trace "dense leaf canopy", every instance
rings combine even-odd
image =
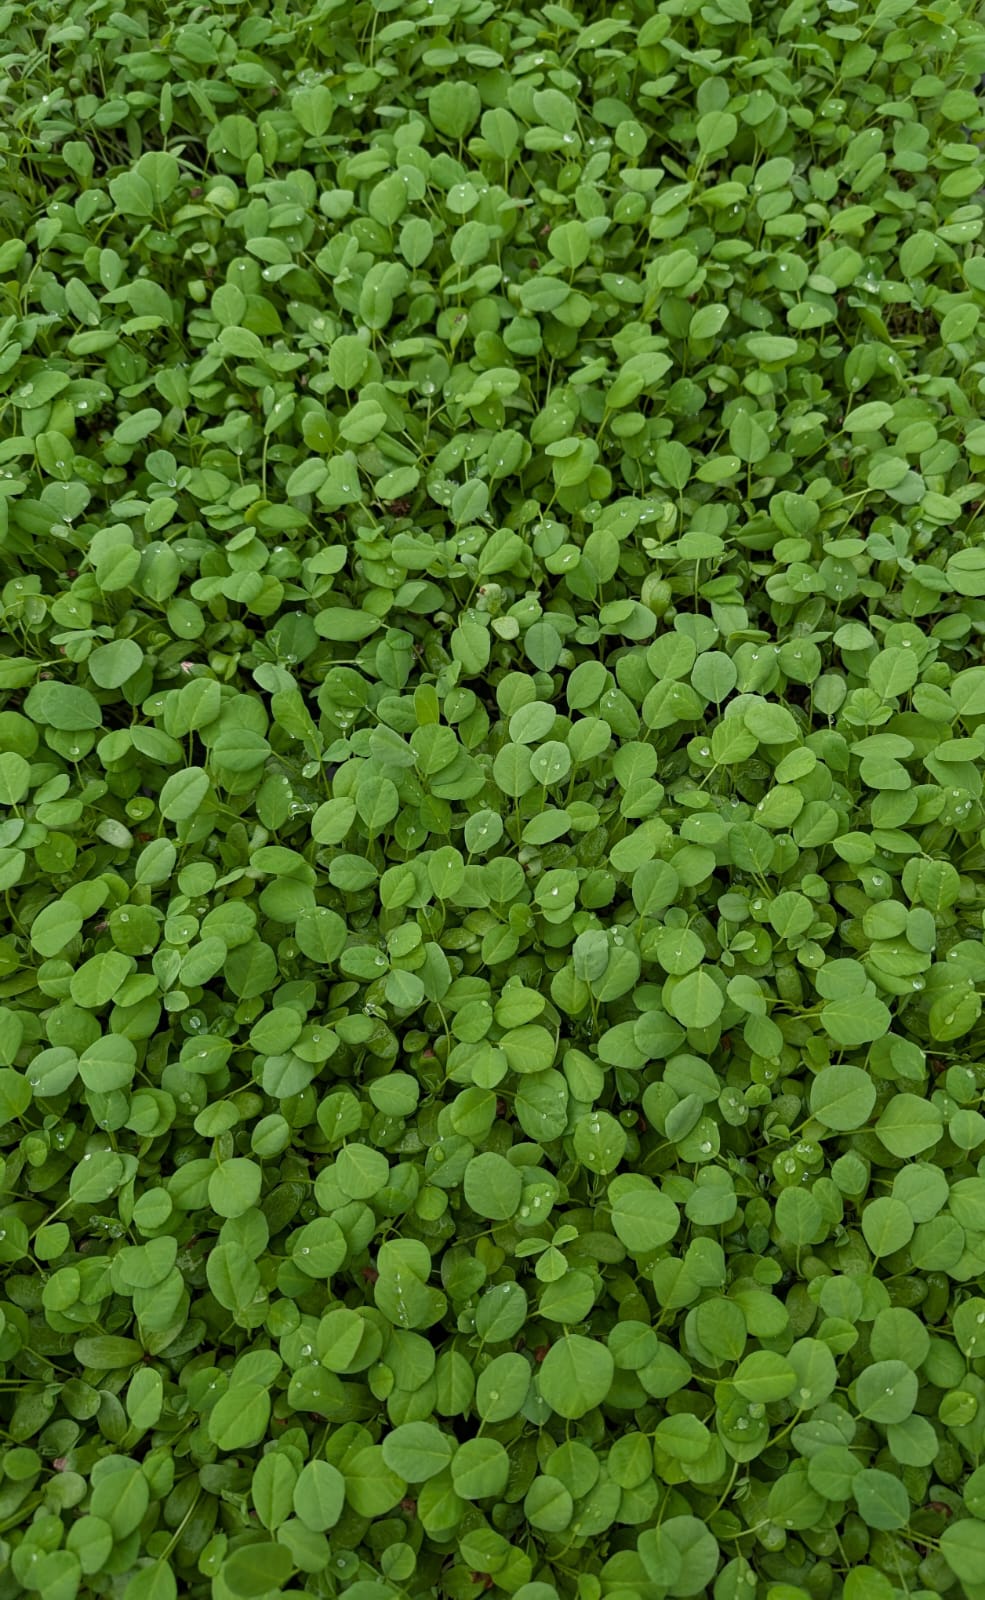
[[[967,0],[625,0],[501,8],[491,0],[13,1],[0,5],[0,1344],[0,1600],[267,1600],[280,1594],[358,1600],[890,1600],[985,1596],[985,520],[985,227],[981,159],[985,17]]]

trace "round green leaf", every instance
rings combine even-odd
[[[603,1402],[609,1391],[614,1371],[613,1357],[606,1347],[583,1335],[567,1333],[547,1351],[539,1371],[538,1384],[543,1399],[560,1416],[569,1419],[578,1419]]]

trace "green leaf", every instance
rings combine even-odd
[[[567,1333],[548,1350],[539,1371],[538,1386],[544,1401],[560,1416],[569,1419],[578,1419],[603,1402],[612,1382],[614,1367],[612,1355],[606,1347],[582,1335]]]
[[[12,751],[0,753],[0,804],[11,806],[17,805],[28,792],[30,780],[30,766],[22,756]]]
[[[667,999],[668,1008],[673,1016],[686,1027],[699,1028],[708,1027],[718,1019],[724,1007],[724,996],[712,977],[705,969],[699,968],[683,977],[675,983]]]
[[[259,1198],[262,1181],[262,1173],[260,1167],[247,1158],[233,1158],[225,1162],[212,1173],[208,1186],[208,1197],[210,1206],[219,1216],[234,1218],[242,1215],[256,1205]]]
[[[177,1582],[168,1561],[160,1560],[138,1568],[131,1576],[124,1591],[124,1600],[176,1600],[177,1590]]]
[[[650,1184],[625,1190],[614,1196],[610,1186],[612,1227],[619,1238],[633,1254],[641,1254],[658,1249],[673,1238],[680,1224],[680,1216],[677,1205]]]
[[[509,1457],[503,1445],[494,1439],[476,1437],[459,1445],[451,1462],[451,1478],[455,1492],[464,1500],[479,1500],[501,1495],[505,1489],[509,1475]]]
[[[450,1465],[455,1448],[453,1441],[431,1422],[408,1422],[395,1427],[383,1441],[383,1458],[389,1468],[400,1477],[411,1483],[423,1482],[438,1475]]]
[[[511,1071],[521,1074],[530,1074],[544,1071],[552,1065],[555,1055],[555,1042],[548,1030],[536,1025],[526,1025],[509,1030],[499,1041]]]
[[[294,928],[294,936],[302,953],[318,965],[334,963],[345,946],[347,935],[345,923],[339,915],[327,907],[318,906],[304,909],[300,914]],[[381,957],[380,965],[386,965]]]
[[[592,1171],[604,1174],[614,1171],[624,1156],[627,1145],[627,1136],[621,1124],[608,1112],[596,1111],[579,1119],[573,1131],[572,1142],[576,1158]]]
[[[884,1256],[903,1248],[909,1242],[914,1230],[914,1223],[909,1211],[902,1201],[888,1196],[882,1196],[869,1203],[862,1215],[862,1232],[874,1256]]]
[[[294,1503],[294,1490],[299,1478],[297,1468],[285,1453],[274,1451],[261,1457],[253,1473],[251,1493],[254,1508],[262,1525],[271,1532],[286,1521],[291,1514]]]
[[[791,1363],[782,1356],[766,1351],[755,1351],[744,1358],[737,1367],[731,1381],[738,1392],[744,1399],[757,1403],[766,1404],[781,1400],[793,1392],[796,1384],[796,1373]]]
[[[876,1122],[876,1131],[882,1143],[891,1154],[902,1159],[908,1159],[932,1147],[941,1138],[943,1131],[943,1117],[938,1106],[914,1094],[902,1093],[893,1097]]]
[[[84,920],[82,913],[76,904],[63,898],[55,901],[42,909],[31,924],[30,937],[33,948],[45,958],[57,955],[74,940],[81,930]]]
[[[102,725],[102,712],[98,702],[87,690],[70,684],[50,681],[37,683],[29,692],[24,703],[24,712],[32,720],[60,731],[77,732],[98,728]]]
[[[685,1597],[701,1595],[712,1581],[719,1563],[719,1547],[714,1537],[700,1519],[686,1514],[667,1518],[656,1528],[645,1531],[638,1539],[638,1549],[646,1574],[654,1584],[666,1588],[672,1595]]]
[[[208,1433],[210,1440],[222,1450],[231,1451],[255,1446],[263,1438],[270,1418],[271,1400],[268,1391],[257,1384],[248,1382],[234,1385],[219,1397],[208,1418]]]
[[[500,1220],[505,1220],[515,1214],[522,1194],[522,1179],[519,1171],[502,1156],[490,1151],[471,1158],[465,1170],[463,1191],[467,1203],[478,1216]]]
[[[738,128],[738,121],[732,113],[721,111],[711,111],[699,118],[697,125],[698,144],[702,155],[706,159],[719,153],[727,148],[734,141]]]
[[[138,1429],[143,1430],[153,1427],[159,1419],[163,1408],[164,1393],[162,1375],[154,1369],[146,1368],[135,1373],[127,1389],[126,1400],[127,1413],[133,1426]]]
[[[506,1353],[494,1358],[480,1373],[476,1385],[476,1409],[484,1422],[494,1423],[507,1420],[519,1413],[530,1391],[532,1376],[530,1364],[521,1353]]]
[[[222,1582],[233,1596],[242,1596],[246,1600],[265,1595],[280,1589],[290,1576],[294,1565],[290,1551],[284,1545],[268,1541],[243,1545],[231,1553],[222,1564]]]
[[[106,951],[92,957],[77,970],[70,980],[70,993],[75,1004],[88,1010],[100,1010],[109,1003],[131,972],[133,965],[132,958],[117,951]]]
[[[905,1527],[910,1519],[911,1507],[905,1486],[900,1480],[882,1469],[865,1469],[858,1472],[852,1481],[852,1490],[859,1514],[869,1527],[886,1531]]]
[[[140,1526],[150,1504],[150,1493],[147,1481],[135,1462],[117,1462],[118,1469],[104,1475],[94,1487],[90,1504],[91,1514],[101,1517],[108,1523],[116,1540],[123,1540]]]
[[[825,1031],[841,1048],[856,1048],[878,1038],[887,1032],[891,1019],[888,1007],[873,995],[853,995],[827,1001],[822,1008],[821,1015]]]
[[[295,1513],[305,1527],[314,1532],[324,1532],[335,1526],[343,1512],[345,1497],[345,1479],[335,1466],[326,1461],[312,1460],[302,1468],[293,1490],[293,1505]]]
[[[137,642],[131,639],[120,639],[93,651],[88,660],[88,669],[94,680],[101,688],[112,689],[120,687],[139,670],[143,660],[143,652]]]
[[[892,420],[894,413],[892,406],[882,401],[871,401],[852,409],[844,418],[844,428],[850,432],[864,432],[875,431],[883,427]]]
[[[871,1420],[885,1424],[901,1422],[910,1415],[918,1395],[918,1380],[916,1374],[901,1360],[885,1360],[876,1362],[865,1368],[856,1382],[855,1395],[860,1414]]]
[[[777,1229],[781,1237],[798,1248],[819,1242],[826,1230],[822,1207],[812,1193],[802,1188],[785,1188],[781,1192],[777,1201],[774,1215]]]
[[[210,789],[210,780],[203,768],[193,767],[173,775],[167,779],[161,790],[159,804],[162,817],[170,821],[185,821],[198,813]]]
[[[985,1522],[963,1519],[947,1526],[942,1533],[940,1539],[941,1550],[954,1576],[961,1582],[971,1584],[981,1583],[982,1562],[985,1557]]]
[[[340,1151],[336,1160],[335,1176],[344,1194],[355,1200],[370,1199],[385,1185],[389,1174],[389,1164],[382,1153],[360,1144],[349,1144]]]
[[[870,1116],[876,1101],[876,1086],[862,1069],[845,1063],[823,1068],[814,1079],[811,1086],[810,1103],[812,1115],[827,1128],[839,1131],[849,1131],[862,1127]]]

